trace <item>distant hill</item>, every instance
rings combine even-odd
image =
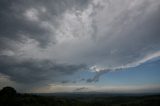
[[[108,96],[110,95],[101,94],[97,95],[91,94],[84,94],[78,93],[80,94],[74,94],[70,95],[66,93],[67,94],[53,95],[55,96],[51,95],[47,96],[48,95],[43,96],[32,94],[23,94],[17,93],[15,89],[11,87],[4,87],[0,92],[0,106],[160,106],[160,95],[154,95],[138,96],[134,95],[130,96],[125,95],[125,96],[120,95]]]

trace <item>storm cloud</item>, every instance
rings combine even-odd
[[[8,57],[0,57],[0,65],[1,73],[6,75],[10,76],[10,79],[16,81],[16,82],[25,83],[37,83],[43,81],[49,81],[47,80],[54,82],[59,77],[67,75],[71,75],[74,74],[75,70],[77,71],[80,70],[85,69],[85,65],[76,65],[60,64],[54,63],[50,61],[45,60],[41,61],[34,60],[30,59],[32,60],[21,61],[17,61],[12,58]],[[5,58],[5,62],[4,60]]]
[[[43,0],[1,0],[0,5],[0,74],[8,76],[9,80],[19,83],[30,85],[30,84],[40,82],[42,85],[60,82],[65,83],[69,83],[69,79],[65,79],[65,76],[72,76],[80,71],[85,72],[90,72],[96,75],[92,78],[88,78],[87,82],[98,81],[100,76],[111,71],[116,71],[136,67],[160,56],[160,13],[159,15],[160,7],[160,1],[158,0],[109,0]],[[75,79],[71,81],[77,80]]]

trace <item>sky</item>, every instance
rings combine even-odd
[[[160,93],[160,13],[159,15],[160,8],[160,0],[0,0],[0,88],[7,86],[11,86],[15,88],[20,92],[43,93],[66,92],[98,92],[121,93]]]

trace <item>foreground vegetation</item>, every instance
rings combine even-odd
[[[81,95],[75,96],[77,95],[67,96],[41,96],[29,94],[22,94],[16,93],[16,92],[13,88],[9,87],[6,87],[0,91],[0,106],[160,106],[160,95],[140,96],[109,96],[105,95],[101,96],[102,95],[95,96],[90,94],[86,95]]]

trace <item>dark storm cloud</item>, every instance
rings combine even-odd
[[[31,84],[40,82],[44,83],[48,81],[56,82],[59,77],[64,77],[62,76],[70,75],[74,74],[78,70],[84,69],[85,67],[85,65],[75,65],[59,64],[53,63],[49,61],[41,61],[30,59],[32,60],[28,60],[21,62],[15,62],[17,61],[13,59],[15,58],[7,57],[3,57],[5,56],[1,57],[0,58],[0,73],[1,73],[10,77],[11,80],[18,82],[27,84]]]
[[[26,38],[33,39],[38,42],[40,47],[46,47],[47,45],[50,41],[50,36],[55,37],[54,32],[51,33],[50,29],[41,26],[41,23],[44,22],[52,23],[56,28],[58,25],[57,19],[60,18],[63,13],[68,10],[74,8],[81,11],[82,10],[88,5],[88,0],[44,0],[14,0],[16,1],[10,0],[1,0],[0,3],[0,58],[0,73],[4,74],[9,76],[11,80],[22,83],[26,83],[31,84],[29,83],[44,82],[50,80],[54,82],[58,77],[59,76],[71,75],[72,74],[78,70],[85,67],[84,65],[75,65],[59,64],[52,62],[44,60],[39,61],[37,60],[31,59],[25,60],[21,62],[18,62],[16,58],[21,58],[19,57],[11,57],[4,55],[2,55],[5,50],[17,51],[20,47],[20,43],[23,44],[28,39]],[[30,17],[26,17],[27,13],[26,14],[27,11],[31,12],[27,15],[31,15]],[[32,19],[27,19],[27,18],[31,18]],[[55,42],[55,40],[51,42]]]
[[[22,39],[22,35],[20,34],[25,34],[25,36],[27,36],[36,40],[40,42],[40,44],[45,44],[46,41],[48,36],[48,32],[47,29],[45,29],[41,28],[37,22],[27,21],[23,15],[25,11],[25,9],[30,8],[26,6],[27,2],[26,4],[22,1],[21,0],[15,1],[1,0],[3,1],[0,1],[1,8],[0,9],[0,28],[0,34],[1,40],[3,37],[3,40],[7,39],[17,41],[22,41],[26,39]],[[6,43],[10,43],[5,41],[5,44],[5,45],[0,45],[3,46],[8,45]]]
[[[49,42],[50,35],[55,36],[53,32],[51,33],[52,32],[48,29],[41,26],[41,22],[46,22],[46,21],[50,23],[50,20],[55,26],[56,27],[58,25],[57,20],[60,16],[63,13],[67,10],[72,8],[75,7],[80,10],[84,9],[87,6],[88,2],[87,0],[44,0],[18,0],[14,1],[12,0],[1,0],[0,3],[0,43],[1,41],[0,49],[4,48],[6,49],[10,46],[7,41],[11,40],[16,41],[22,41],[27,40],[22,37],[25,36],[35,40],[39,42],[39,45],[43,47],[44,46]],[[29,17],[35,19],[33,20],[27,20],[25,16],[25,13],[30,10],[30,13],[27,14],[31,16]],[[46,10],[43,10],[43,6],[44,8]],[[39,21],[34,21],[37,19]]]

